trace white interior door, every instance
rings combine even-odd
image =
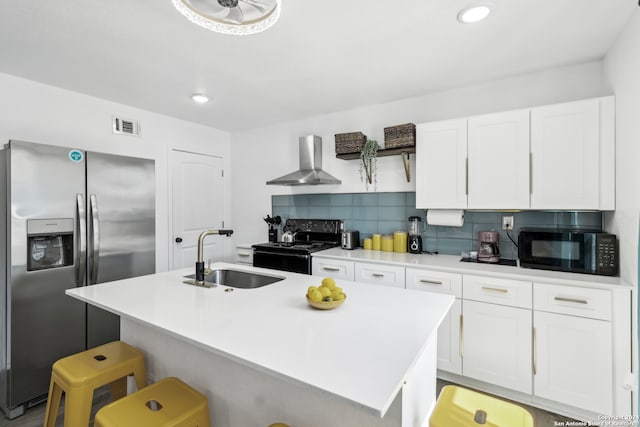
[[[173,235],[172,268],[194,267],[197,259],[197,243],[199,235],[203,230],[224,228],[224,194],[222,160],[223,158],[174,150],[171,154],[172,170],[172,225]],[[203,254],[205,263],[223,260],[224,251],[221,239],[226,237],[212,235],[207,237],[205,241]]]

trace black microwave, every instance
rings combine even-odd
[[[615,235],[599,231],[571,229],[532,229],[521,229],[518,238],[518,254],[521,267],[613,276],[617,276],[619,267],[619,248],[617,239]]]

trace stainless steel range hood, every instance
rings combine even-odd
[[[266,182],[267,185],[284,185],[288,186],[299,185],[340,184],[342,181],[336,178],[322,170],[322,141],[321,137],[314,135],[299,137],[299,170],[275,179]]]

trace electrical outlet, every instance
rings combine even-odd
[[[505,230],[512,230],[514,226],[514,217],[512,216],[503,216],[502,219],[502,229]]]

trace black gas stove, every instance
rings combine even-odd
[[[282,232],[293,241],[287,242],[273,242],[254,244],[253,266],[307,274],[311,274],[311,253],[339,246],[341,229],[343,224],[341,220],[307,219],[287,219]]]

